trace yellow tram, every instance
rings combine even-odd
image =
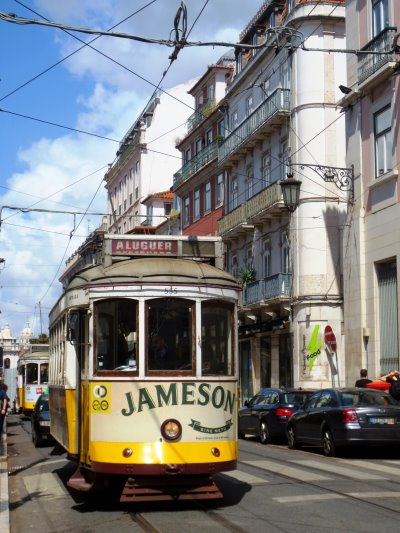
[[[236,469],[237,456],[237,305],[240,288],[233,277],[221,269],[222,244],[219,238],[194,238],[179,236],[97,235],[92,243],[86,243],[79,252],[79,257],[62,277],[64,291],[50,314],[50,353],[49,384],[51,433],[78,463],[78,468],[67,484],[77,490],[89,491],[102,482],[121,481],[121,501],[176,498],[213,498],[222,496],[212,479],[214,473]]]
[[[49,356],[48,345],[40,344],[34,344],[29,347],[29,351],[20,355],[18,363],[17,374],[17,398],[18,404],[16,407],[17,411],[29,416],[33,409],[37,400],[40,395],[48,392],[48,376]]]

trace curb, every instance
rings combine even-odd
[[[5,420],[3,433],[0,439],[0,533],[10,533],[10,518],[9,513],[8,474],[7,451],[7,435],[6,420]]]

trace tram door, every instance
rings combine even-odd
[[[77,402],[77,440],[79,444],[79,451],[87,453],[89,442],[89,419],[88,415],[89,411],[88,407],[89,397],[89,382],[88,378],[89,366],[89,339],[88,334],[89,330],[88,317],[88,313],[79,313],[79,322],[78,331],[79,329],[78,341],[75,346],[76,350],[77,380],[76,386]],[[86,461],[86,457],[81,456],[81,460]]]
[[[251,348],[250,340],[240,343],[240,377],[239,375],[240,383],[240,401],[241,405],[244,405],[244,402],[252,398],[254,394],[253,394],[252,371]]]

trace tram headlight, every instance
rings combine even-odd
[[[176,440],[180,438],[182,433],[182,427],[179,421],[172,419],[168,419],[163,422],[161,429],[161,433],[164,439],[170,441]]]

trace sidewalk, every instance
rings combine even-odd
[[[10,529],[9,510],[8,478],[7,448],[7,418],[4,424],[4,430],[0,440],[0,533],[9,533]]]

